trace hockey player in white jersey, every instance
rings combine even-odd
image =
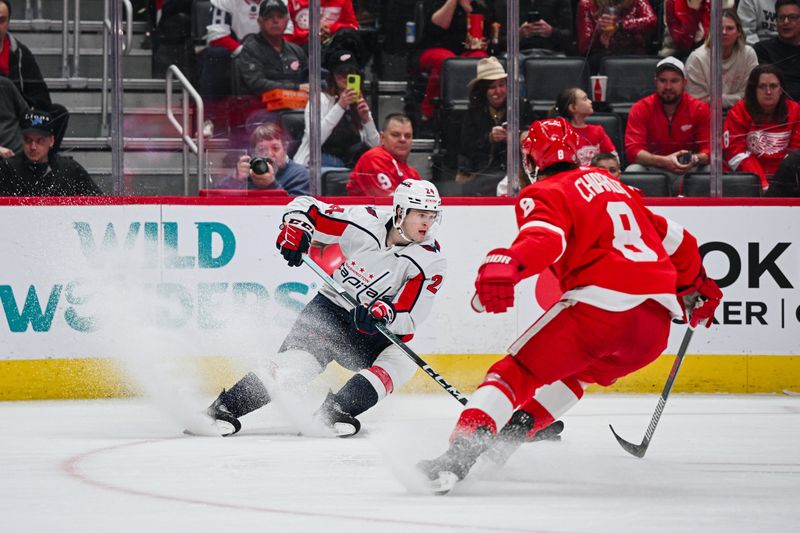
[[[296,389],[317,375],[333,360],[356,373],[336,394],[330,392],[315,416],[340,436],[351,436],[360,430],[358,416],[408,381],[416,370],[416,364],[378,332],[374,323],[381,322],[404,340],[408,340],[428,314],[445,276],[446,262],[433,235],[441,219],[441,200],[435,186],[429,181],[408,179],[395,190],[392,213],[369,206],[338,207],[306,196],[296,198],[287,205],[276,245],[290,266],[300,266],[312,242],[340,245],[345,261],[333,274],[333,278],[349,292],[361,305],[354,309],[335,292],[324,285],[301,312],[271,364],[268,377],[259,378],[259,372],[250,372],[231,388],[223,391],[207,411],[223,435],[231,435],[241,428],[240,417],[269,403],[272,396],[263,381],[279,383],[281,387]]]

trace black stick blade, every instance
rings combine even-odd
[[[634,444],[627,441],[620,437],[616,432],[610,424],[609,426],[617,441],[623,449],[632,455],[638,458],[642,458],[645,454],[647,450],[647,446],[643,443],[639,445]]]

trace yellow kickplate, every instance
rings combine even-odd
[[[0,400],[66,399],[119,397],[137,394],[135,382],[126,373],[123,366],[109,358],[78,358],[72,359],[0,360]],[[800,356],[733,355],[697,356],[688,355],[685,359],[674,388],[674,392],[717,393],[780,393],[785,390],[800,392]],[[471,393],[482,380],[488,368],[499,359],[499,355],[422,355],[428,364],[462,392]],[[182,361],[187,371],[192,372],[207,391],[217,391],[234,383],[248,370],[246,363],[238,359],[215,356]],[[649,366],[619,380],[614,386],[606,388],[591,386],[588,392],[659,393],[662,389],[674,359],[674,355],[664,355]],[[420,370],[408,384],[402,388],[402,392],[434,392],[441,389],[432,379]],[[352,374],[333,365],[330,373],[337,380],[342,382]]]

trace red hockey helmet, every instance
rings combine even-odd
[[[523,153],[531,157],[539,171],[560,162],[576,163],[576,156],[579,139],[578,135],[567,121],[561,117],[535,121],[531,124],[528,135],[523,142],[522,147]]]

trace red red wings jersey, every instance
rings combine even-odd
[[[675,316],[683,315],[675,297],[677,285],[689,285],[700,270],[700,258],[694,238],[680,226],[648,210],[637,193],[601,169],[579,168],[551,176],[526,187],[521,193],[515,209],[520,232],[511,248],[524,266],[524,277],[536,274],[550,266],[560,283],[564,298],[585,303],[611,311],[621,311],[633,308],[649,298],[662,304]]]
[[[377,146],[367,151],[360,157],[353,170],[346,187],[349,195],[360,196],[374,196],[381,197],[390,196],[402,181],[409,178],[419,180],[420,176],[416,170],[405,162],[401,162],[396,159],[382,146]]]
[[[392,215],[390,211],[376,209],[370,206],[352,206],[342,207],[322,202],[310,197],[297,197],[286,206],[286,213],[299,211],[307,214],[316,226],[312,240],[326,244],[339,243],[345,261],[333,274],[333,278],[361,303],[370,303],[377,297],[390,299],[394,304],[396,315],[389,328],[398,335],[413,334],[416,328],[429,314],[435,297],[441,287],[446,270],[446,261],[441,252],[438,242],[431,238],[419,244],[413,243],[406,246],[386,246],[387,235],[392,226]],[[319,292],[345,309],[351,307],[336,292],[322,284]]]
[[[355,15],[352,0],[321,0],[320,15],[320,25],[329,27],[332,34],[344,28],[359,29],[358,21]],[[294,33],[286,36],[287,40],[299,45],[305,44],[308,40],[309,27],[310,23],[309,17],[308,0],[288,0],[287,4],[291,19],[294,24]]]
[[[612,153],[617,155],[616,148],[603,127],[599,125],[588,124],[584,127],[580,128],[575,127],[573,128],[579,137],[579,141],[577,153],[578,163],[581,166],[589,166],[593,157],[598,153],[603,152]]]
[[[725,129],[723,139],[725,160],[732,170],[736,170],[743,161],[751,156],[757,160],[766,174],[773,175],[777,170],[780,164],[789,152],[800,149],[800,104],[788,99],[786,101],[788,114],[785,122],[779,123],[769,122],[756,124],[747,109],[743,99],[732,107],[725,121]]]

